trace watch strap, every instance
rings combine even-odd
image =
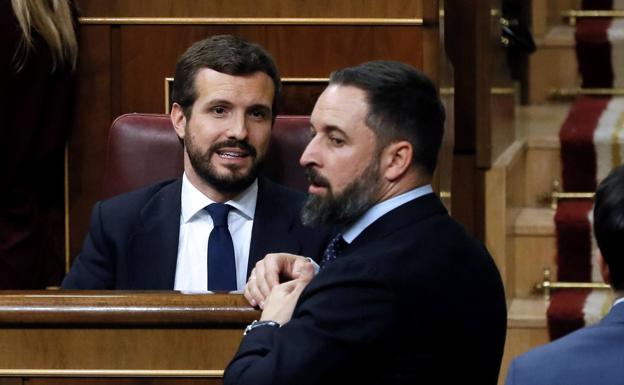
[[[253,322],[246,327],[244,332],[243,335],[246,335],[252,330],[259,327],[275,327],[279,328],[280,324],[277,322],[269,320],[254,320]]]

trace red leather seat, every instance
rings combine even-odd
[[[175,133],[169,115],[133,113],[120,116],[113,123],[109,132],[103,196],[105,198],[136,189],[160,181],[180,177],[183,172],[183,148]],[[269,148],[262,173],[276,182],[304,191],[308,188],[304,170],[299,164],[299,159],[309,140],[309,116],[290,116],[284,115],[277,117],[272,133],[271,144]]]

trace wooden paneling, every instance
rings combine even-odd
[[[488,170],[496,159],[513,141],[515,134],[512,127],[514,105],[513,98],[491,91],[495,88],[509,88],[511,84],[509,74],[504,61],[504,51],[500,41],[500,28],[498,17],[492,14],[492,9],[500,11],[500,0],[478,0],[471,2],[456,0],[446,0],[445,25],[446,47],[455,71],[455,131],[453,187],[453,215],[474,235],[483,241],[485,232],[485,199],[484,172]]]
[[[485,173],[485,200],[486,204],[485,213],[485,242],[497,265],[505,286],[507,298],[511,299],[514,295],[515,273],[514,243],[513,234],[515,221],[519,211],[524,203],[524,183],[526,155],[526,143],[522,141],[517,141],[512,145],[497,160],[490,170]]]
[[[0,296],[0,337],[3,342],[0,359],[3,364],[0,374],[7,370],[96,370],[100,371],[123,370],[223,370],[235,352],[242,337],[242,328],[252,320],[258,318],[259,312],[251,308],[241,295],[184,295],[175,293],[33,292],[2,292]]]
[[[423,8],[421,1],[377,1],[301,2],[283,2],[284,6],[271,1],[252,2],[202,2],[170,1],[80,1],[83,17],[134,17],[138,16],[167,17],[333,17],[427,17],[427,25],[241,25],[237,24],[203,25],[101,25],[81,24],[80,96],[77,111],[75,134],[70,141],[69,181],[70,187],[70,255],[75,257],[81,248],[87,230],[91,207],[100,197],[105,158],[106,135],[112,120],[120,114],[132,112],[164,113],[164,77],[173,77],[176,60],[193,42],[215,34],[235,34],[261,44],[273,55],[283,77],[300,78],[326,78],[332,70],[370,60],[383,59],[403,61],[422,69],[437,81],[437,58],[429,57],[438,55],[438,30],[432,3]],[[322,84],[286,84],[284,94],[287,99],[279,113],[292,114],[309,114],[316,99],[322,90]]]
[[[121,113],[132,112],[163,112],[164,78],[173,76],[176,61],[189,45],[208,36],[225,33],[241,36],[260,44],[273,54],[282,77],[303,77],[326,78],[332,70],[374,59],[384,59],[404,61],[421,68],[423,64],[422,50],[412,48],[422,46],[422,29],[402,26],[377,26],[373,27],[335,26],[120,26],[120,56],[115,65],[119,66],[121,94]],[[158,47],[158,60],[154,60],[154,47]],[[315,36],[313,40],[302,44],[309,36]],[[400,42],[409,41],[409,45]]]
[[[504,90],[511,93],[498,94],[494,91],[490,97],[491,109],[491,122],[492,128],[490,140],[491,142],[491,155],[494,164],[502,154],[513,144],[515,137],[514,118],[514,114],[516,103],[516,99],[510,84],[504,84]]]
[[[443,140],[438,159],[438,163],[434,180],[434,188],[439,191],[443,202],[451,214],[453,214],[451,200],[453,165],[453,159],[455,128],[455,119],[453,67],[445,50],[445,35],[443,32],[445,19],[441,16],[439,30],[434,32],[439,35],[440,42],[435,48],[436,52],[430,52],[429,42],[434,41],[433,31],[425,30],[424,47],[423,59],[425,62],[424,66],[428,68],[435,68],[437,65],[437,74],[430,74],[434,79],[438,79],[438,83],[440,88],[440,98],[445,108],[446,115]],[[440,4],[440,10],[443,10],[443,4]],[[431,59],[436,61],[427,64]],[[431,58],[432,55],[436,55],[436,58]]]
[[[0,339],[2,343],[0,350],[0,376],[26,377],[39,376],[49,377],[32,380],[38,384],[76,383],[61,377],[115,377],[171,377],[166,379],[153,378],[146,380],[126,378],[120,383],[131,384],[152,384],[174,383],[179,384],[220,383],[221,373],[236,351],[242,338],[242,330],[251,320],[259,318],[259,312],[251,308],[241,295],[187,295],[176,293],[147,293],[74,291],[52,292],[15,292],[0,292]],[[116,379],[82,379],[80,383],[95,384],[118,383]],[[182,379],[196,376],[214,378]]]
[[[110,28],[106,26],[94,26],[80,31],[80,53],[78,67],[78,79],[77,102],[74,124],[68,145],[69,179],[69,193],[70,229],[83,229],[86,225],[93,202],[93,198],[99,193],[103,176],[102,164],[105,157],[105,146],[107,135],[107,129],[111,122],[111,51]],[[74,233],[70,230],[70,254],[75,255],[80,246],[86,231],[78,231]]]
[[[97,17],[289,17],[309,17],[392,18],[423,17],[423,2],[428,7],[438,2],[427,0],[301,0],[296,1],[290,0],[131,0],[78,0],[82,16]]]
[[[475,236],[479,229],[477,225],[480,219],[476,216],[482,212],[472,204],[474,202],[482,202],[482,199],[478,199],[476,187],[479,181],[477,168],[474,155],[466,154],[460,154],[455,151],[453,157],[451,201],[453,217],[457,220],[470,232]]]
[[[153,329],[131,328],[110,328],[96,326],[92,328],[18,328],[1,330],[3,345],[10,348],[9,354],[2,354],[3,368],[36,369],[42,368],[51,369],[68,369],[171,370],[181,369],[190,370],[223,370],[236,351],[242,338],[242,329],[197,329],[165,328]]]
[[[320,83],[282,83],[282,100],[278,108],[278,113],[282,114],[303,115],[310,115],[316,101],[327,85],[325,82]]]
[[[514,270],[515,280],[514,285],[507,288],[516,297],[525,298],[533,294],[535,284],[543,281],[544,268],[550,268],[553,277],[557,277],[557,268],[556,261],[557,249],[554,225],[554,210],[548,209],[524,208],[516,219],[514,239]]]

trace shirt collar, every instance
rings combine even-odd
[[[615,300],[612,306],[612,307],[620,303],[623,303],[624,301],[624,297],[619,297],[619,298]]]
[[[348,243],[352,243],[355,238],[360,234],[369,226],[378,219],[390,211],[412,200],[433,192],[432,186],[428,184],[416,188],[394,197],[376,204],[365,212],[355,223],[346,228],[342,235],[343,239]]]
[[[182,180],[181,205],[182,223],[186,223],[192,219],[198,212],[202,211],[205,207],[214,202],[197,189],[188,179],[185,172]],[[225,203],[231,206],[248,219],[253,219],[254,217],[257,200],[258,182],[256,178],[253,183],[233,199],[226,202]]]

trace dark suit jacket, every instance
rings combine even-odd
[[[167,181],[97,203],[92,212],[90,229],[81,252],[62,284],[62,289],[125,289],[148,290],[172,290],[174,285],[178,248],[181,207],[181,178],[173,181]],[[287,252],[317,258],[322,254],[326,236],[324,232],[305,227],[300,223],[299,214],[305,195],[261,178],[258,187],[258,198],[252,231],[248,269],[248,274],[258,261],[271,252]]]
[[[598,324],[578,330],[553,342],[534,349],[516,358],[510,366],[505,384],[512,385],[564,384],[569,385],[624,384],[624,303],[619,303],[612,308],[607,316]]]
[[[506,326],[506,309],[502,283],[495,264],[483,246],[475,241],[450,217],[435,194],[428,194],[392,210],[365,229],[341,255],[320,272],[309,284],[300,297],[291,320],[281,328],[265,327],[256,328],[244,337],[238,352],[226,370],[224,381],[225,385],[260,384],[424,384],[496,384],[503,350]]]

